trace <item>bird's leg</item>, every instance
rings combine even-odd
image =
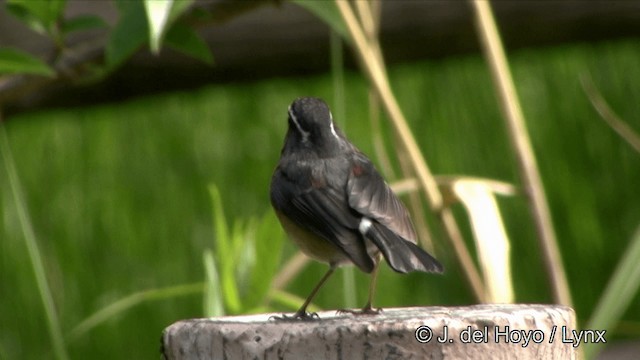
[[[306,312],[306,309],[311,302],[314,298],[319,290],[333,273],[335,269],[334,265],[330,267],[326,274],[325,274],[314,288],[310,294],[300,308],[293,316],[297,318],[302,318],[310,316],[313,316]]]
[[[317,313],[308,313],[306,310],[308,306],[314,298],[317,293],[327,280],[331,276],[335,270],[335,266],[330,264],[330,267],[326,274],[323,276],[319,282],[314,288],[303,304],[295,314],[291,316],[282,315],[281,317],[272,317],[273,319],[278,321],[297,320],[308,320],[316,318],[319,318]]]
[[[381,256],[379,253],[376,258],[376,262],[373,270],[369,288],[368,297],[368,301],[362,309],[360,314],[379,314],[382,310],[381,308],[375,309],[372,306],[373,299],[375,295],[375,293],[377,282],[379,267],[381,260]]]
[[[372,302],[375,295],[379,266],[382,257],[380,253],[376,256],[374,268],[372,271],[371,278],[368,295],[368,300],[364,307],[360,310],[350,310],[346,309],[337,311],[340,313],[349,313],[355,315],[374,315],[378,314],[383,310],[380,308],[376,309],[372,307]]]

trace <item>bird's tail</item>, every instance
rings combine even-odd
[[[444,269],[439,261],[415,244],[394,233],[383,225],[373,221],[371,225],[364,235],[373,242],[382,253],[387,262],[393,270],[402,273],[417,271],[432,273],[442,273]]]

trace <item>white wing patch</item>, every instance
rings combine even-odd
[[[370,219],[366,217],[363,217],[360,222],[359,225],[358,229],[360,233],[364,236],[365,236],[367,232],[368,232],[372,225],[372,223]]]

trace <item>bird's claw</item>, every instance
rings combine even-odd
[[[308,312],[297,312],[291,316],[283,314],[280,316],[271,316],[268,320],[287,322],[305,321],[318,320],[320,319],[319,315],[315,312]]]

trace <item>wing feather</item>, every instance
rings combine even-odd
[[[403,238],[417,244],[417,237],[411,220],[407,211],[403,205],[371,163],[363,154],[358,153],[355,159],[354,171],[352,171],[347,184],[347,192],[350,206],[361,214],[378,222]]]
[[[356,152],[351,171],[347,184],[347,193],[350,206],[363,216],[365,220],[371,222],[361,228],[362,233],[375,244],[382,253],[390,267],[398,272],[404,273],[413,271],[434,272],[438,273],[443,271],[443,267],[438,261],[425,251],[417,246],[417,236],[407,210],[373,166],[369,159],[361,153]]]

